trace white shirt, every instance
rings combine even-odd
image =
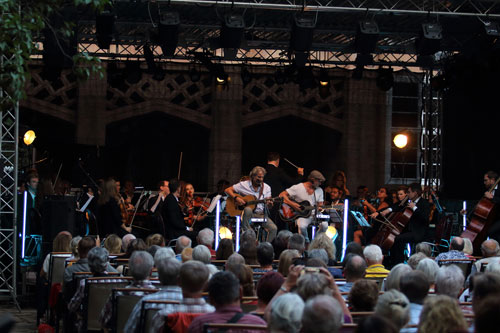
[[[294,200],[299,203],[303,201],[307,201],[312,205],[310,206],[315,206],[316,204],[324,201],[323,191],[320,187],[316,188],[312,195],[308,193],[304,183],[300,183],[295,185],[294,185],[286,190],[290,198]],[[314,211],[311,212],[314,214]]]
[[[249,195],[254,195],[257,200],[261,200],[267,198],[271,198],[271,187],[264,183],[255,190],[250,179],[247,181],[243,181],[233,185],[233,190],[239,194],[244,196]],[[255,213],[262,213],[264,210],[264,203],[259,203],[255,209]],[[261,187],[264,186],[262,193],[260,196]]]

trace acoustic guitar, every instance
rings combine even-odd
[[[260,203],[265,203],[269,201],[273,201],[274,202],[278,201],[282,201],[283,199],[279,197],[263,199],[258,201],[255,196],[251,195],[246,196],[239,196],[245,201],[245,205],[239,205],[236,203],[234,198],[228,198],[226,201],[226,211],[229,216],[233,217],[241,215],[244,209],[247,207],[251,208],[252,210],[255,209],[256,205]]]
[[[298,203],[300,206],[300,210],[296,210],[290,206],[286,204],[282,204],[279,213],[282,220],[289,222],[296,220],[298,218],[308,218],[311,214],[311,212],[316,208],[313,204],[312,206],[309,201],[306,200]],[[335,209],[342,209],[345,207],[342,205],[332,205],[328,206],[328,210]],[[319,208],[320,212],[324,211],[324,208]]]

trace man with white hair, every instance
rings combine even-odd
[[[217,252],[213,249],[214,237],[214,232],[209,228],[205,228],[200,231],[199,232],[197,238],[197,242],[199,245],[203,245],[207,247],[210,251],[212,257],[215,257],[216,253]]]
[[[365,278],[385,278],[389,274],[389,270],[385,269],[384,265],[382,264],[384,257],[382,251],[380,247],[376,245],[367,245],[363,251],[363,254],[365,258],[367,266],[366,271]]]
[[[459,297],[463,289],[465,279],[462,270],[458,266],[454,265],[448,265],[446,266],[441,266],[438,271],[436,277],[435,288],[436,294],[441,294],[449,296],[455,299]]]
[[[174,258],[175,260],[175,252],[169,247],[160,247],[156,252],[154,256],[154,259],[155,267],[158,267],[158,263],[164,260],[170,258]]]
[[[143,301],[156,300],[178,301],[182,300],[182,293],[181,289],[178,285],[177,286],[181,267],[181,263],[174,258],[168,258],[161,261],[156,262],[156,265],[158,272],[160,282],[159,291],[145,296],[135,305],[124,328],[124,332],[139,332],[143,329],[139,325],[140,314]],[[162,309],[165,305],[163,304],[149,304],[147,309],[154,308]]]
[[[489,239],[484,241],[481,245],[481,250],[483,257],[483,259],[476,261],[472,267],[470,275],[474,275],[477,272],[481,272],[481,266],[487,265],[491,260],[493,258],[498,258],[500,254],[500,247],[497,241],[493,239]]]
[[[123,252],[126,252],[127,249],[129,244],[132,240],[136,239],[136,236],[132,234],[127,234],[122,237],[122,248]]]
[[[296,333],[300,332],[301,326],[301,321],[305,304],[301,297],[294,293],[287,293],[278,297],[272,302],[268,324],[268,330],[271,332],[285,332]]]
[[[210,264],[211,259],[211,255],[209,249],[204,245],[197,245],[193,250],[192,256],[193,260],[199,261],[205,264]]]
[[[190,238],[186,236],[181,236],[177,239],[175,247],[176,256],[177,260],[181,261],[182,262],[181,254],[182,252],[185,248],[189,248],[192,246],[192,242]]]
[[[344,321],[344,315],[341,307],[337,300],[331,296],[325,295],[318,295],[308,300],[305,305],[302,317],[302,332],[307,333],[334,333],[338,332]]]

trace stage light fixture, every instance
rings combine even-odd
[[[392,68],[379,68],[377,72],[376,84],[378,88],[382,90],[383,91],[388,91],[393,87],[394,81],[393,73]]]
[[[375,21],[366,19],[358,22],[356,33],[355,44],[355,50],[357,53],[366,54],[374,53],[375,49],[379,36],[379,29],[377,24]]]
[[[232,239],[232,232],[228,229],[230,228],[224,227],[220,227],[219,232],[219,238],[222,239]]]
[[[113,33],[115,20],[115,16],[111,10],[105,10],[96,16],[96,33],[97,45],[102,49],[109,49],[113,38]]]
[[[310,50],[312,43],[314,30],[316,26],[316,21],[315,17],[309,14],[303,13],[299,13],[295,15],[292,27],[290,43],[290,48],[294,51],[304,52]]]
[[[221,85],[227,83],[227,82],[229,78],[227,74],[224,69],[223,65],[219,64],[215,66],[215,74],[216,82]]]
[[[338,235],[338,232],[335,227],[330,225],[327,229],[325,233],[332,241],[333,242],[334,242]]]
[[[400,149],[402,149],[406,147],[408,143],[408,136],[400,133],[400,134],[395,135],[393,141],[396,147]]]
[[[243,36],[245,25],[244,19],[242,15],[233,13],[224,15],[224,20],[222,23],[220,35],[220,47],[226,49],[226,48],[233,49],[237,49],[240,47]]]
[[[158,27],[158,40],[162,50],[164,56],[171,57],[175,54],[175,52],[178,42],[178,31],[180,23],[180,18],[178,13],[174,11],[170,11],[162,13],[160,21]]]
[[[330,78],[328,74],[328,71],[324,68],[323,67],[320,71],[319,80],[320,85],[323,87],[328,87],[330,83]]]
[[[417,54],[421,56],[427,56],[432,55],[441,50],[441,46],[442,34],[442,28],[440,24],[436,23],[423,23],[419,36],[416,41],[416,46]]]
[[[33,143],[36,138],[35,132],[33,130],[29,130],[27,131],[26,131],[23,137],[23,140],[25,144],[29,146],[30,145]]]

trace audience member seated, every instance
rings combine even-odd
[[[307,273],[307,270],[306,273],[300,276],[297,281],[297,287],[295,291],[301,298],[305,301],[317,295],[332,295],[332,290],[330,287],[330,282],[324,274],[316,273]]]
[[[182,264],[179,276],[179,281],[182,291],[182,295],[183,297],[180,304],[168,304],[153,316],[153,332],[162,332],[166,321],[166,316],[175,313],[185,313],[190,314],[194,313],[198,314],[203,313],[210,313],[216,310],[212,305],[206,303],[202,295],[203,290],[208,280],[209,274],[208,268],[202,263],[194,260]],[[176,329],[172,329],[172,331],[177,331]]]
[[[397,328],[399,330],[406,325],[409,319],[409,302],[407,298],[404,294],[397,290],[392,289],[379,296],[377,304],[375,307],[375,314],[379,315],[391,321]]]
[[[199,333],[203,332],[203,327],[205,323],[226,323],[229,321],[241,324],[249,324],[266,325],[265,321],[259,317],[249,314],[244,314],[241,309],[240,304],[241,291],[239,282],[236,276],[230,272],[218,272],[212,277],[208,283],[208,289],[210,304],[215,305],[215,312],[202,315],[195,318],[189,327],[189,333]],[[244,330],[239,332],[246,332]]]
[[[241,243],[238,253],[243,256],[247,265],[257,265],[259,264],[257,260],[257,247],[255,241],[249,240],[251,241],[246,241]]]
[[[165,245],[165,239],[162,234],[157,233],[149,235],[146,239],[146,245],[148,248],[152,246],[152,245],[156,245],[160,247],[164,247]]]
[[[423,308],[421,312],[420,321],[418,328],[418,333],[437,333],[460,332],[467,332],[468,326],[463,314],[456,300],[444,295],[438,295],[433,297],[429,297],[425,300]]]
[[[127,249],[129,244],[132,240],[136,239],[136,236],[132,234],[127,234],[122,237],[122,253],[125,253]]]
[[[435,290],[435,282],[437,273],[439,269],[439,267],[437,263],[433,260],[429,258],[424,258],[426,259],[421,260],[417,266],[416,270],[423,272],[426,277],[428,282],[430,286],[429,288],[429,292],[434,292]]]
[[[366,271],[365,278],[385,278],[389,274],[389,270],[385,269],[382,263],[384,257],[381,250],[379,246],[375,245],[367,245],[363,251],[364,256],[368,267],[367,267]]]
[[[343,272],[343,274],[346,280],[345,284],[339,286],[339,292],[349,292],[353,284],[357,281],[364,278],[367,266],[365,260],[360,256],[356,254],[349,254],[345,261],[346,263]]]
[[[411,267],[408,265],[401,263],[393,267],[388,275],[384,285],[384,290],[387,291],[393,289],[400,291],[400,281],[401,277],[407,274],[412,271]]]
[[[178,301],[182,300],[182,293],[181,288],[177,285],[178,281],[181,264],[176,258],[165,258],[162,260],[158,260],[155,256],[155,265],[158,271],[159,279],[160,282],[159,291],[145,296],[135,305],[124,328],[125,333],[126,332],[136,333],[142,331],[142,327],[138,327],[139,324],[142,302],[150,300]],[[166,304],[151,304],[149,308],[163,308]]]
[[[268,323],[268,332],[280,332],[299,333],[301,330],[301,323],[303,315],[303,311],[305,304],[301,297],[293,293],[287,293],[276,298],[271,305],[270,316]],[[279,274],[278,272],[273,274]]]
[[[293,260],[301,257],[300,253],[296,250],[292,250],[288,249],[288,250],[283,251],[280,256],[278,266],[278,272],[282,274],[284,277],[288,276],[290,266],[293,264]]]
[[[139,239],[134,239],[130,241],[127,247],[127,249],[124,256],[126,258],[130,258],[132,254],[136,251],[147,251],[148,247],[147,247],[145,242],[142,239],[138,238]]]
[[[471,280],[471,292],[473,296],[472,299],[472,307],[475,314],[477,312],[482,302],[486,298],[491,295],[497,295],[497,297],[500,297],[500,276],[496,274],[490,273],[477,273]]]
[[[263,313],[266,307],[285,281],[284,277],[278,272],[271,271],[264,274],[259,280],[256,288],[256,292],[258,299],[257,305],[257,309],[252,312]]]
[[[177,239],[175,247],[176,256],[177,260],[182,261],[181,255],[182,251],[186,248],[191,248],[192,244],[192,242],[190,238],[186,236],[181,236]]]
[[[83,238],[80,236],[76,236],[72,238],[70,244],[70,250],[72,254],[72,256],[66,260],[78,260],[79,258],[78,249],[78,245],[79,241]],[[109,251],[108,252],[109,254]]]
[[[410,302],[410,306],[409,310],[410,314],[410,319],[407,325],[418,325],[419,323],[420,314],[422,311],[424,300],[427,297],[429,289],[429,283],[424,273],[420,271],[413,271],[401,277],[400,284],[400,289],[403,294],[407,297]],[[416,327],[406,327],[401,330],[401,333],[417,332]]]
[[[249,242],[254,244],[257,245],[257,240],[255,231],[252,229],[246,229],[241,235],[240,243]]]
[[[155,267],[157,267],[159,262],[169,258],[174,258],[175,260],[175,254],[171,247],[162,247],[161,248],[157,250],[154,256]]]
[[[461,269],[455,265],[449,265],[445,266],[441,266],[438,271],[436,276],[436,280],[435,289],[436,293],[442,295],[446,295],[454,299],[458,299],[463,289],[464,285],[464,276]]]
[[[133,279],[131,283],[125,288],[135,288],[156,289],[149,279],[151,273],[154,265],[153,257],[147,251],[134,251],[129,260],[129,273]],[[103,328],[107,327],[110,328],[110,321],[113,315],[113,303],[112,296],[111,294],[101,313],[100,318],[100,322]],[[144,292],[135,292],[131,294],[139,296],[144,296]],[[123,293],[116,293],[117,297]]]
[[[233,253],[227,260],[225,264],[225,270],[230,271],[236,266],[240,264],[245,264],[245,259],[238,253]]]
[[[193,249],[192,258],[194,260],[199,261],[203,263],[204,264],[210,264],[211,260],[211,254],[209,249],[204,245],[198,245]]]
[[[259,268],[253,268],[254,272],[268,272],[273,270],[272,263],[273,265],[274,255],[274,250],[272,246],[269,242],[261,242],[257,247],[257,260],[260,266]]]
[[[348,298],[350,310],[353,312],[373,311],[378,299],[379,293],[379,289],[376,282],[372,280],[360,279],[355,282],[349,292]]]
[[[500,294],[495,294],[487,297],[482,301],[480,306],[475,311],[475,319],[474,324],[476,333],[489,333],[498,332],[498,328],[500,327]]]
[[[325,295],[318,295],[308,300],[304,307],[302,318],[302,333],[333,333],[338,332],[344,321],[344,315],[341,306],[338,301],[331,296]]]
[[[344,256],[344,260],[342,263],[343,266],[345,266],[346,260],[348,255],[351,254],[356,254],[362,257],[366,260],[364,257],[363,250],[362,246],[359,243],[355,242],[349,242],[346,246],[345,254]]]
[[[484,241],[481,245],[481,250],[483,258],[475,262],[471,269],[470,277],[472,276],[477,272],[481,272],[481,266],[487,265],[492,258],[499,257],[500,253],[500,247],[497,241],[493,239],[489,239]]]
[[[432,249],[430,245],[426,243],[418,243],[415,248],[415,253],[423,253],[426,257],[430,258],[432,255]]]
[[[123,253],[122,250],[122,239],[118,236],[115,234],[109,234],[104,241],[104,248],[106,248],[110,254],[119,254]]]
[[[207,247],[209,250],[211,254],[211,256],[215,258],[216,253],[214,249],[213,250],[214,238],[214,232],[209,228],[205,228],[200,231],[199,232],[197,236],[197,242],[199,245],[203,245]]]
[[[157,245],[152,245],[148,248],[147,252],[154,258],[154,257],[156,253],[161,247]]]
[[[56,236],[53,241],[52,248],[52,252],[70,252],[70,244],[72,240],[71,234],[67,231],[61,231]],[[42,268],[40,272],[40,276],[47,278],[49,273],[50,267],[50,258],[52,257],[52,253],[48,253],[45,258],[43,262]]]
[[[451,242],[450,245],[449,251],[447,252],[440,253],[435,259],[436,262],[441,265],[440,260],[461,259],[468,259],[468,257],[463,253],[464,245],[464,240],[460,237],[454,237]],[[445,264],[449,264],[452,262],[448,262]],[[456,262],[460,264],[460,261]]]
[[[219,246],[217,249],[216,254],[216,260],[227,260],[234,252],[234,247],[232,239],[229,239],[225,238],[220,241]]]
[[[280,231],[279,231],[276,237],[272,242],[274,250],[275,255],[274,259],[278,261],[279,257],[284,250],[288,249],[288,243],[290,238],[293,234],[291,231],[287,230],[282,230]]]
[[[360,320],[356,329],[356,333],[397,333],[399,332],[395,325],[389,320],[381,316],[377,315],[371,315],[373,316],[366,317]]]
[[[187,248],[185,248],[181,253],[181,262],[184,263],[189,261],[192,260],[193,248],[189,247]]]
[[[305,249],[305,237],[300,234],[296,233],[291,236],[290,237],[288,241],[288,249],[291,250],[297,250],[299,253],[301,258],[303,256]]]
[[[319,234],[318,234],[310,244],[308,250],[308,254],[311,250],[318,249],[323,249],[326,251],[328,258],[327,266],[332,266],[336,265],[336,248],[334,244],[330,238],[324,232]]]
[[[109,256],[108,252],[106,249],[98,247],[93,247],[88,253],[88,257],[86,256],[88,266],[93,277],[106,277],[108,274],[107,268],[109,264],[108,262]],[[78,287],[76,292],[69,302],[68,307],[68,311],[79,313],[81,309],[81,305],[84,298],[85,292],[85,279],[82,279]],[[79,332],[81,331],[83,322],[81,321],[82,317],[80,314],[76,323],[76,327]]]
[[[242,290],[242,296],[247,297],[255,296],[254,284],[253,279],[253,271],[248,265],[242,264],[231,266],[231,267],[228,271],[232,272],[238,279],[240,283]]]
[[[464,246],[463,253],[469,258],[474,258],[473,255],[473,245],[470,239],[466,238],[463,238],[464,242]]]
[[[423,253],[421,252],[417,252],[410,256],[407,262],[408,265],[414,270],[415,270],[419,262],[424,259],[428,257]]]

